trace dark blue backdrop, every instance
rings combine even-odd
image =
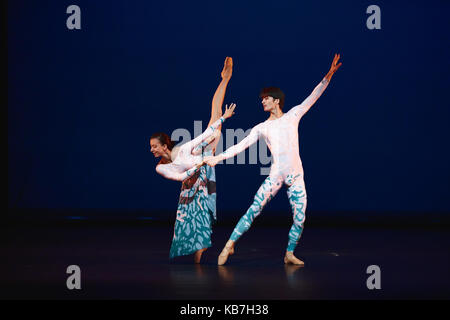
[[[163,179],[153,170],[157,162],[149,151],[148,140],[154,131],[171,132],[177,128],[187,128],[193,133],[195,120],[209,121],[212,96],[219,82],[224,57],[233,56],[234,70],[224,102],[237,102],[236,116],[225,124],[225,128],[249,128],[266,119],[257,94],[262,86],[280,86],[286,94],[286,110],[302,101],[328,71],[334,52],[341,53],[342,66],[321,98],[300,123],[300,146],[308,194],[308,210],[333,214],[371,212],[378,214],[395,212],[407,218],[418,212],[450,213],[449,91],[450,87],[449,1],[233,1],[59,1],[8,1],[8,208],[148,210],[176,210],[180,183]],[[219,212],[245,212],[262,180],[259,164],[223,165],[216,167]],[[68,30],[66,9],[71,3],[81,7],[81,30]],[[381,8],[381,30],[368,30],[366,8],[375,3]],[[291,214],[283,188],[266,209]]]

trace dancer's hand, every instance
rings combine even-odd
[[[340,54],[335,54],[332,64],[328,73],[325,77],[325,80],[326,78],[329,82],[331,79],[331,78],[334,74],[339,68],[342,64],[342,63],[337,64],[340,58]]]
[[[226,57],[224,64],[224,67],[221,73],[221,75],[222,79],[226,80],[230,80],[232,75],[232,73],[233,61],[231,57]]]
[[[219,157],[215,156],[209,156],[204,158],[204,162],[210,166],[213,167],[220,161]]]
[[[335,54],[330,70],[333,74],[337,71],[342,64],[342,63],[337,64],[339,63],[338,62],[340,58],[340,54]]]
[[[204,161],[203,161],[195,166],[197,167],[195,168],[199,169],[204,165],[207,163]]]
[[[236,104],[232,103],[228,109],[228,105],[225,106],[225,111],[223,115],[224,118],[227,119],[231,117],[231,116],[235,114],[234,111],[234,110],[236,106]]]

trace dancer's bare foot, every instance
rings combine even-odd
[[[234,254],[234,241],[230,240],[228,240],[226,244],[218,258],[218,265],[222,265],[225,264],[229,256],[230,255]]]
[[[195,252],[194,257],[194,262],[197,264],[199,264],[202,256],[203,252],[207,250],[207,248],[202,248],[204,249],[201,249]]]
[[[303,266],[304,264],[305,263],[301,260],[297,258],[293,255],[293,252],[287,251],[286,252],[284,259],[284,263],[287,264],[291,264]]]
[[[226,57],[224,64],[224,67],[221,73],[221,77],[224,79],[228,80],[231,78],[232,74],[233,65],[233,61],[231,57]]]

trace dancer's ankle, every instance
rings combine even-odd
[[[231,240],[228,240],[226,244],[225,243],[225,247],[229,249],[233,249],[235,244],[235,241]]]
[[[202,255],[207,249],[208,248],[203,248],[199,250],[197,250],[194,254],[194,262],[198,264],[199,263],[200,263],[202,256]]]
[[[296,257],[295,255],[294,257],[293,251],[286,251],[285,257],[284,260],[285,264],[291,264],[300,265],[304,265],[304,262]]]

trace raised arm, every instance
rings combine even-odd
[[[203,153],[203,149],[209,146],[211,143],[216,142],[220,139],[220,130],[216,130],[218,129],[214,130],[213,134],[207,138],[191,150],[193,155],[198,155],[202,153]]]
[[[221,126],[224,121],[234,115],[234,111],[237,104],[232,103],[229,108],[226,104],[226,109],[224,115],[221,117],[210,126],[200,135],[191,141],[187,147],[191,149],[191,154],[197,154],[201,153],[202,148],[206,147],[209,144],[217,137],[217,130],[219,126]]]
[[[199,170],[201,166],[205,164],[204,162],[201,163],[183,172],[179,172],[176,167],[173,163],[165,164],[157,164],[156,169],[157,173],[163,176],[168,179],[178,181],[182,181],[192,176]]]
[[[332,64],[329,71],[322,81],[317,85],[313,91],[301,104],[294,107],[287,113],[293,113],[295,117],[299,119],[305,114],[323,93],[327,87],[331,79],[334,74],[343,63],[338,63],[340,56],[339,54],[335,54]]]

